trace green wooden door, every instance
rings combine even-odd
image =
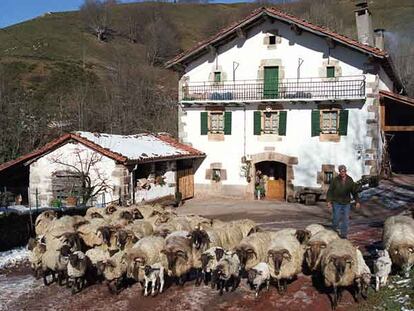
[[[264,99],[273,99],[278,98],[278,89],[279,75],[278,70],[279,68],[275,66],[276,67],[264,67],[264,84],[263,95]]]

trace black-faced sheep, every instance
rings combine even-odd
[[[230,253],[232,254],[227,254],[217,263],[217,267],[213,273],[214,276],[212,282],[215,282],[220,295],[222,295],[224,288],[227,292],[230,286],[232,286],[231,290],[233,291],[239,286],[241,278],[240,274],[241,270],[240,261],[238,257],[235,253]]]
[[[305,253],[304,255],[306,264],[310,271],[315,271],[320,270],[320,260],[328,244],[335,240],[339,239],[339,235],[335,231],[324,229],[315,234],[311,237],[307,244]]]

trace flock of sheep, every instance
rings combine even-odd
[[[196,285],[209,283],[221,293],[230,289],[235,291],[243,277],[247,277],[247,282],[257,297],[262,287],[275,284],[280,294],[285,291],[289,282],[305,269],[323,277],[324,285],[333,292],[332,307],[336,308],[343,287],[353,287],[357,300],[359,296],[366,297],[371,281],[371,272],[364,260],[361,251],[348,240],[340,238],[337,233],[318,224],[312,224],[303,229],[288,228],[277,231],[263,231],[253,221],[246,219],[228,222],[208,219],[197,215],[179,216],[156,205],[121,207],[111,205],[106,208],[89,208],[85,216],[64,216],[59,219],[54,211],[45,211],[36,218],[36,238],[29,240],[30,262],[35,275],[43,278],[45,285],[55,281],[72,288],[72,294],[82,290],[86,285],[104,281],[112,292],[118,293],[128,282],[135,281],[143,285],[144,295],[162,293],[165,280],[175,280],[178,285],[183,285],[187,280],[195,279]],[[379,252],[379,257],[374,264],[376,289],[386,284],[391,265],[407,274],[414,262],[414,219],[401,215],[388,218],[384,225],[383,242],[385,250]]]

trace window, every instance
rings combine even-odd
[[[221,169],[213,169],[212,172],[212,180],[218,182],[221,180]]]
[[[214,82],[221,82],[222,78],[221,80],[221,72],[217,71],[219,72],[214,72]]]
[[[334,176],[334,173],[331,171],[325,171],[324,174],[324,183],[326,184],[330,184]]]
[[[334,134],[338,133],[338,112],[336,111],[322,111],[321,116],[321,133],[328,134]]]
[[[327,66],[326,69],[327,78],[334,78],[335,76],[335,67],[333,66]]]
[[[212,133],[223,133],[224,131],[224,116],[223,112],[211,112],[210,115],[210,127],[209,131]]]
[[[279,113],[274,111],[267,111],[263,113],[263,132],[266,134],[278,134],[279,124]]]
[[[276,43],[276,36],[274,35],[270,35],[269,38],[269,45],[275,45]]]

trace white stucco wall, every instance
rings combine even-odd
[[[167,171],[163,176],[166,178],[164,179],[165,183],[163,186],[159,185],[151,184],[151,188],[148,190],[141,189],[135,191],[135,201],[138,203],[144,201],[149,201],[168,196],[175,195],[176,187],[176,161],[168,161],[167,164]]]
[[[365,100],[354,102],[337,101],[332,104],[339,104],[341,109],[349,109],[348,134],[341,137],[339,142],[320,142],[318,137],[311,137],[311,110],[318,108],[314,102],[296,103],[283,102],[283,110],[287,110],[287,128],[286,135],[276,139],[253,136],[253,111],[257,109],[257,104],[246,102],[245,109],[226,106],[226,111],[232,111],[232,135],[226,135],[223,141],[209,141],[208,135],[200,135],[200,112],[206,110],[202,107],[182,107],[184,113],[180,114],[180,138],[208,155],[195,175],[195,184],[211,184],[205,173],[211,163],[222,162],[222,168],[227,170],[227,179],[222,181],[222,185],[247,185],[246,178],[240,176],[242,156],[260,153],[273,147],[275,152],[298,158],[298,164],[294,166],[294,186],[317,187],[317,172],[321,170],[322,164],[332,164],[336,166],[343,164],[347,165],[349,173],[354,179],[359,179],[362,175],[370,173],[371,165],[366,165],[365,160],[371,160],[372,156],[365,152],[372,148],[372,139],[368,134],[369,126],[366,121],[376,119],[376,113],[368,110],[369,106],[375,104],[374,99],[371,95]],[[211,54],[202,56],[188,65],[183,78],[190,82],[208,81],[211,73],[217,68],[226,73],[227,79],[232,81],[233,61],[239,64],[235,74],[235,80],[244,80],[257,79],[259,68],[263,60],[279,59],[285,78],[297,78],[298,58],[304,59],[300,73],[300,77],[321,77],[321,70],[328,61],[340,67],[342,76],[366,75],[366,94],[378,92],[378,83],[388,89],[393,83],[384,75],[384,81],[380,81],[383,75],[363,74],[368,60],[367,56],[351,49],[338,45],[333,49],[329,49],[326,40],[304,31],[301,35],[296,35],[288,25],[276,21],[272,23],[264,23],[249,31],[246,41],[238,38],[217,49],[217,57]],[[269,48],[262,43],[267,33],[276,30],[281,38],[275,48]]]
[[[75,154],[80,151],[81,157],[83,163],[87,162],[95,152],[89,148],[79,143],[68,143],[47,154],[30,164],[30,204],[35,207],[36,201],[36,188],[39,196],[38,202],[40,207],[49,206],[53,199],[52,186],[52,176],[55,171],[70,170],[67,165],[57,164],[55,158],[61,162],[73,165],[79,167],[79,161]],[[105,193],[105,202],[108,203],[118,199],[119,188],[122,182],[122,178],[119,165],[117,169],[115,161],[105,156],[99,155],[100,160],[90,171],[90,175],[93,181],[97,179],[98,174],[106,180],[111,189],[107,189]],[[96,197],[97,203],[101,203],[102,199],[102,194]],[[117,173],[114,172],[118,169]]]

